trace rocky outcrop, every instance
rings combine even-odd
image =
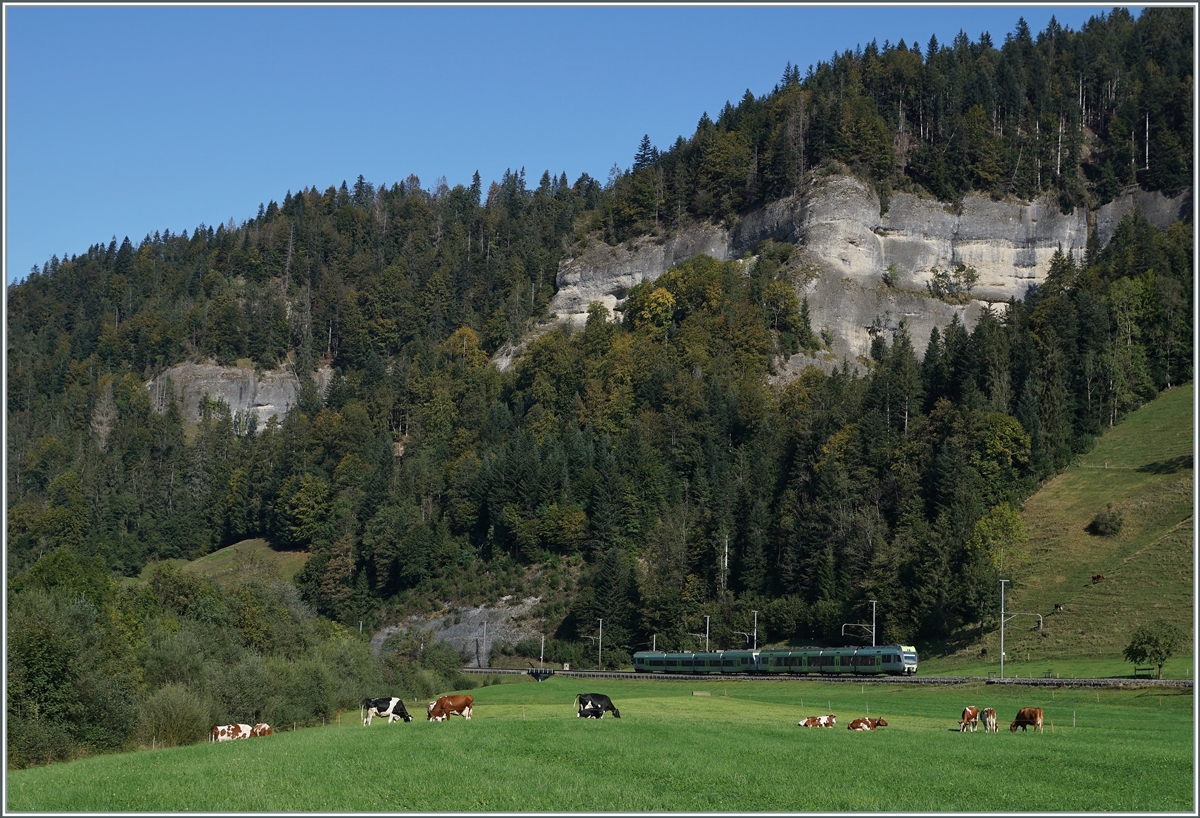
[[[259,428],[264,427],[272,416],[277,416],[281,421],[287,410],[299,400],[299,381],[291,368],[258,373],[253,366],[225,367],[214,364],[183,363],[169,368],[146,385],[161,408],[165,399],[164,386],[170,383],[174,400],[178,401],[186,424],[193,425],[199,422],[201,401],[206,396],[211,400],[222,400],[228,405],[232,415],[244,417],[254,414]],[[318,388],[323,392],[328,385],[332,372],[327,366],[314,373]]]
[[[550,306],[550,311],[557,314],[559,319],[583,326],[590,302],[599,302],[610,310],[623,301],[630,289],[645,280],[653,280],[676,264],[702,254],[724,261],[729,257],[728,232],[723,228],[711,225],[697,225],[681,231],[666,241],[651,237],[640,237],[615,247],[600,243],[589,246],[581,256],[564,259],[560,264],[557,276],[557,292]]]
[[[409,630],[432,631],[432,641],[446,641],[467,657],[466,667],[489,667],[492,648],[496,642],[513,645],[523,640],[539,638],[542,634],[531,625],[524,624],[525,618],[540,601],[539,597],[528,597],[519,601],[505,595],[496,604],[464,609],[446,609],[435,617],[412,615],[402,624],[384,627],[372,635],[370,642],[372,654],[379,656],[387,639],[394,634]]]
[[[945,326],[956,314],[970,328],[981,310],[1025,295],[1030,285],[1043,281],[1058,248],[1082,260],[1092,216],[1101,246],[1110,239],[1119,220],[1136,207],[1160,229],[1191,213],[1191,191],[1169,199],[1159,192],[1129,191],[1090,215],[1085,207],[1065,215],[1051,196],[1028,203],[1001,201],[970,194],[956,207],[903,192],[892,195],[886,214],[871,187],[850,175],[814,173],[804,194],[781,200],[743,217],[731,230],[705,224],[665,241],[641,237],[614,249],[601,244],[559,264],[558,291],[550,307],[560,321],[582,324],[590,302],[597,301],[613,310],[637,282],[654,279],[672,265],[702,252],[722,261],[745,254],[767,238],[792,242],[803,249],[803,264],[816,275],[804,276],[801,295],[807,297],[814,330],[826,330],[833,356],[853,359],[866,353],[870,345],[868,326],[906,321],[918,353],[923,352],[932,326]],[[930,298],[926,292],[934,269],[951,270],[961,263],[973,267],[979,275],[970,305],[955,306]]]

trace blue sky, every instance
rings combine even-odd
[[[5,6],[5,281],[17,281],[55,254],[61,258],[128,235],[135,244],[156,230],[180,231],[254,216],[260,203],[282,200],[288,190],[353,183],[359,174],[379,186],[417,175],[427,190],[443,175],[450,186],[469,183],[478,169],[485,188],[509,169],[525,168],[532,186],[546,169],[574,180],[585,172],[605,182],[614,163],[628,168],[643,133],[664,150],[680,135],[690,136],[704,111],[715,117],[726,101],[769,92],[789,62],[806,67],[868,41],[949,42],[961,28],[974,40],[987,30],[998,47],[1022,15],[1036,35],[1052,17],[1073,30],[1112,5],[760,6],[487,7]]]

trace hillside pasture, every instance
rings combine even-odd
[[[362,727],[356,711],[343,714],[340,725],[280,733],[266,738],[92,758],[77,762],[9,773],[8,811],[698,811],[1051,811],[1062,810],[1193,811],[1192,700],[1191,691],[999,688],[978,683],[948,687],[765,681],[585,681],[557,676],[539,684],[502,684],[476,690],[474,719]],[[997,708],[1001,734],[959,734],[958,719],[966,704]],[[622,718],[577,719],[573,698],[584,691],[612,695]],[[1021,706],[1042,706],[1046,714],[1045,734],[1008,733],[1008,724]],[[870,733],[850,732],[845,725],[866,714],[885,717],[890,725]],[[801,717],[831,712],[839,718],[834,729],[798,728]]]
[[[1109,670],[1096,675],[1131,675],[1133,666],[1123,662],[1122,652],[1136,626],[1162,618],[1192,633],[1194,605],[1194,385],[1189,383],[1167,390],[1106,432],[1091,450],[1025,501],[1021,514],[1030,540],[1005,556],[1003,576],[1012,579],[1006,590],[1005,611],[1042,614],[1044,625],[1039,632],[1036,617],[1016,616],[1006,627],[1007,676],[1009,663],[1029,661],[1038,674],[1072,659],[1103,663]],[[941,657],[927,668],[954,674],[996,672],[999,658],[999,627],[994,623],[957,656]],[[1101,537],[1088,531],[1090,522],[1110,504],[1124,519],[1119,534]],[[1171,678],[1190,677],[1190,660],[1176,657],[1163,670]],[[988,649],[987,661],[978,661],[981,648]],[[1000,602],[998,586],[995,599],[997,616]]]
[[[267,581],[277,579],[291,581],[303,568],[309,556],[309,552],[273,550],[265,539],[254,538],[238,542],[193,560],[172,559],[162,561],[172,564],[184,573],[211,580],[223,586],[227,586],[255,578]],[[130,579],[125,582],[148,581],[158,563],[150,563],[142,571],[136,580]]]

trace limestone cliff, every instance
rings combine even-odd
[[[224,367],[213,364],[181,363],[168,369],[146,384],[159,407],[165,406],[166,397],[164,386],[170,383],[174,399],[179,402],[185,424],[194,425],[200,420],[200,403],[206,395],[212,400],[225,400],[232,415],[245,417],[252,413],[256,416],[258,427],[262,429],[273,415],[281,420],[288,410],[299,399],[299,380],[290,368],[258,373],[252,366]],[[332,372],[326,365],[313,374],[318,387],[323,392],[328,385]]]
[[[1053,198],[1045,197],[1029,203],[1001,202],[971,194],[957,207],[905,193],[894,194],[885,213],[869,186],[848,174],[814,174],[805,192],[745,215],[731,230],[711,225],[695,225],[664,241],[641,237],[614,249],[601,244],[560,263],[557,292],[550,307],[560,321],[582,324],[589,302],[598,301],[611,309],[620,304],[634,284],[656,278],[672,265],[702,252],[720,260],[741,256],[766,238],[792,242],[802,249],[797,258],[810,273],[797,285],[800,296],[808,298],[813,329],[826,331],[834,357],[851,359],[866,354],[871,342],[867,329],[878,319],[893,325],[904,319],[919,353],[923,351],[933,326],[944,327],[956,313],[970,328],[985,307],[1023,296],[1029,286],[1045,279],[1051,258],[1059,247],[1079,260],[1084,254],[1091,219],[1101,245],[1110,239],[1120,218],[1138,206],[1149,221],[1163,228],[1191,213],[1191,190],[1173,198],[1135,189],[1092,213],[1083,207],[1064,215]],[[974,267],[979,275],[970,305],[954,306],[927,296],[932,269],[950,270],[960,263]],[[890,285],[883,280],[891,269]]]

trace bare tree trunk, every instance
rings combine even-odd
[[[1062,113],[1060,110],[1058,136],[1058,144],[1056,156],[1056,177],[1061,176],[1061,149],[1062,145],[1063,117]]]

